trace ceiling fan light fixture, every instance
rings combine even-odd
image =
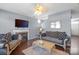
[[[40,15],[47,10],[42,6],[43,5],[37,4],[34,9],[34,11],[36,15]]]

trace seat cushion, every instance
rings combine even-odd
[[[6,52],[6,48],[2,48],[2,50],[0,47],[0,55],[6,55],[7,51]]]
[[[63,44],[63,41],[58,39],[59,38],[48,37],[44,37],[45,40],[48,40],[55,43],[62,44]]]
[[[4,43],[1,43],[0,41],[0,48],[3,48],[4,47]]]

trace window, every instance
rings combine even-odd
[[[61,28],[60,22],[58,21],[56,22],[52,22],[50,27],[53,28]]]
[[[56,24],[55,23],[51,23],[51,28],[55,28]]]

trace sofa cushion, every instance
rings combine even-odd
[[[12,40],[14,40],[18,39],[18,35],[17,34],[13,34],[15,35],[12,35]]]
[[[6,55],[7,51],[6,52],[6,48],[0,48],[0,55]]]
[[[6,36],[7,42],[8,42],[12,40],[12,36],[10,32],[8,32],[7,34],[6,32]]]
[[[5,40],[6,34],[0,34],[0,42],[6,42],[6,38]]]
[[[4,47],[4,43],[1,43],[0,41],[0,48],[3,48]]]
[[[44,39],[55,43],[62,44],[63,44],[63,41],[58,39],[58,38],[49,37],[45,36],[47,37],[43,37]]]
[[[47,31],[46,32],[46,36],[57,38],[57,32]]]
[[[42,33],[42,37],[45,37],[46,35],[46,33]]]
[[[0,34],[0,39],[5,38],[5,34]]]
[[[64,40],[67,36],[65,32],[58,32],[58,39],[60,40]]]

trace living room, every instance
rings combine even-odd
[[[3,3],[1,4],[0,2],[0,28],[1,26],[0,31],[0,55],[68,55],[72,54],[70,53],[75,54],[73,53],[78,54],[78,53],[73,52],[73,48],[71,49],[72,45],[71,47],[71,36],[72,38],[71,29],[71,19],[78,18],[79,13],[78,8],[79,8],[79,4],[73,3],[75,4],[71,3],[62,3],[64,4],[60,3]],[[72,49],[72,53],[71,51]]]

